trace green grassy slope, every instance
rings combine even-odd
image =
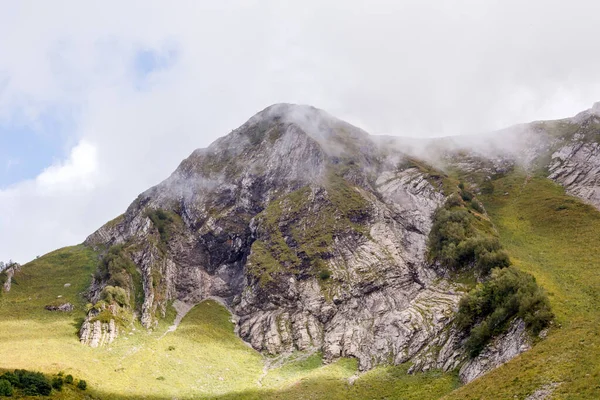
[[[440,398],[454,389],[459,385],[457,377],[452,374],[444,374],[437,371],[412,375],[406,374],[408,366],[379,367],[361,375],[350,385],[349,380],[356,372],[356,363],[352,360],[343,359],[331,365],[321,366],[320,361],[313,364],[312,368],[307,365],[284,367],[282,371],[275,370],[270,373],[278,377],[281,373],[288,376],[289,367],[298,369],[292,379],[288,379],[285,384],[272,387],[266,387],[232,395],[222,397],[222,399],[278,399],[309,400],[350,399],[354,400],[375,399],[431,400]]]
[[[234,334],[230,313],[215,301],[206,301],[193,308],[185,317],[175,332],[165,333],[175,315],[173,309],[157,329],[150,333],[138,325],[129,328],[109,347],[94,349],[79,344],[76,333],[85,314],[85,301],[81,294],[88,286],[98,258],[96,254],[81,245],[55,251],[22,267],[11,290],[0,297],[0,371],[21,368],[55,374],[61,371],[88,382],[88,390],[84,393],[68,389],[55,396],[62,399],[96,398],[107,399],[162,398],[259,399],[344,399],[381,398],[436,399],[457,387],[457,376],[434,372],[412,376],[406,374],[407,366],[377,368],[361,376],[351,385],[348,380],[357,374],[356,360],[344,359],[326,366],[318,353],[308,357],[297,355],[280,367],[264,370],[265,361],[261,355],[249,347]],[[77,308],[70,313],[44,311],[44,306],[57,300],[72,302]]]
[[[556,319],[555,327],[551,330],[546,340],[539,342],[533,349],[494,371],[449,395],[447,399],[487,399],[524,398],[545,384],[560,383],[552,398],[596,399],[600,397],[600,212],[572,197],[565,195],[562,188],[546,179],[537,177],[527,178],[524,174],[516,173],[494,182],[495,194],[486,198],[486,206],[500,233],[501,240],[517,267],[534,275],[538,281],[548,292]]]
[[[184,320],[177,331],[162,337],[168,326],[167,320],[152,333],[134,325],[109,347],[93,349],[78,343],[77,333],[84,316],[85,301],[80,294],[88,287],[97,261],[97,255],[81,246],[58,250],[22,267],[11,290],[0,297],[0,368],[9,370],[20,368],[50,373],[64,372],[86,380],[89,385],[88,393],[103,398],[141,397],[150,395],[158,398],[193,397],[200,393],[206,396],[212,396],[252,388],[262,371],[262,357],[235,336],[228,311],[214,302],[206,302],[196,307]],[[57,300],[57,296],[76,305],[76,310],[70,313],[51,312],[44,309],[45,305]],[[67,288],[63,287],[66,282],[72,285]],[[175,316],[171,312],[170,321]]]

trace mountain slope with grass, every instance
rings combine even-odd
[[[489,142],[466,149],[464,139],[434,141],[422,146],[430,151],[418,154],[397,140],[376,138],[313,107],[282,104],[267,108],[229,135],[186,158],[170,178],[140,195],[125,212],[90,236],[83,245],[55,251],[13,271],[10,289],[0,294],[0,370],[28,369],[50,374],[73,374],[89,383],[85,393],[69,392],[70,398],[338,398],[520,398],[548,392],[559,398],[581,393],[581,398],[595,398],[595,332],[595,279],[598,265],[595,198],[596,158],[581,156],[582,146],[596,146],[598,116],[594,108],[568,120],[532,123],[505,131],[532,145],[510,148]],[[582,200],[570,196],[555,181]]]

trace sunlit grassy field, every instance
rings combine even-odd
[[[17,275],[12,290],[0,296],[0,370],[21,368],[54,374],[60,371],[88,381],[88,389],[84,394],[66,389],[56,397],[65,399],[90,397],[106,399],[141,398],[169,398],[280,399],[383,398],[436,399],[458,386],[456,375],[433,372],[411,376],[406,374],[407,366],[378,368],[363,375],[350,384],[349,379],[357,374],[356,360],[344,359],[325,366],[319,354],[305,356],[299,353],[275,368],[264,369],[266,359],[235,336],[229,312],[221,304],[208,300],[194,307],[185,317],[175,332],[165,333],[175,315],[172,309],[160,326],[151,333],[136,325],[121,333],[119,338],[108,347],[93,349],[78,343],[77,332],[84,315],[85,301],[81,295],[89,285],[98,257],[86,247],[77,246],[56,251],[25,265]],[[44,306],[57,300],[68,301],[76,305],[76,310],[70,313],[44,311]]]

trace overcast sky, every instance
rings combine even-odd
[[[167,177],[183,158],[235,128],[259,110],[277,101],[311,104],[374,133],[413,136],[435,136],[486,131],[525,121],[571,116],[600,100],[600,1],[586,1],[474,1],[278,1],[24,1],[0,0],[0,260],[25,261],[59,247],[79,243],[105,222],[123,212],[137,194]]]

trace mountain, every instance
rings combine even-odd
[[[515,256],[519,249],[506,239],[505,223],[495,217],[517,189],[505,183],[523,176],[520,192],[551,179],[582,200],[600,209],[599,104],[569,119],[524,124],[486,135],[420,140],[373,136],[314,107],[278,103],[256,114],[248,122],[204,149],[196,150],[163,182],[141,194],[124,213],[89,236],[81,248],[64,260],[84,251],[93,274],[80,277],[87,306],[77,306],[77,298],[56,298],[47,310],[69,306],[83,313],[78,323],[79,341],[95,353],[121,346],[141,333],[177,332],[179,323],[190,318],[187,312],[206,308],[207,301],[217,301],[229,310],[235,335],[268,358],[265,375],[289,361],[319,356],[334,367],[349,358],[357,360],[358,376],[386,365],[406,366],[405,372],[429,377],[424,371],[456,372],[463,383],[468,383],[533,347],[532,353],[565,322],[561,307],[555,311],[554,282],[545,278],[539,284]],[[27,282],[28,265],[3,277],[14,288],[3,296],[8,299]],[[581,207],[575,202],[556,205],[555,212]],[[597,211],[582,206],[586,214],[595,218]]]

